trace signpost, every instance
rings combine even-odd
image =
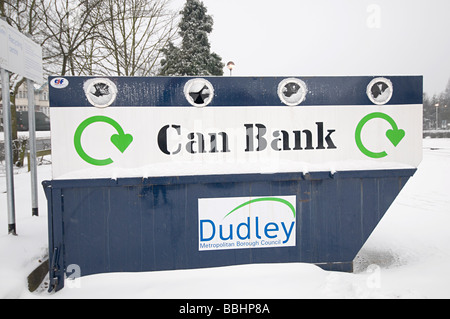
[[[15,207],[14,198],[13,162],[12,153],[11,118],[9,93],[10,89],[9,84],[9,72],[15,73],[26,78],[27,78],[29,109],[30,137],[29,136],[30,148],[30,158],[36,159],[36,150],[34,108],[34,92],[32,82],[43,83],[42,50],[40,46],[5,22],[4,20],[0,19],[0,64],[2,83],[3,105],[5,140],[5,157],[7,182],[8,204],[8,233],[16,235]],[[36,162],[34,161],[31,166],[32,202],[32,215],[38,215],[37,196],[37,173]]]
[[[11,121],[10,101],[9,90],[9,74],[4,68],[0,68],[2,83],[2,93],[3,115],[4,134],[5,142],[5,162],[6,166],[7,200],[8,224],[8,234],[16,235],[15,205],[14,194],[13,164],[12,144]]]
[[[49,78],[52,137],[52,158],[53,180],[44,182],[49,214],[50,290],[63,288],[65,271],[76,265],[82,275],[122,271],[145,271],[200,268],[252,263],[295,262],[313,263],[325,269],[351,271],[355,256],[419,164],[422,158],[422,77],[414,76],[362,77],[167,77],[135,78],[53,77]]]
[[[42,50],[40,46],[32,40],[8,24],[4,20],[0,19],[0,41],[1,45],[0,52],[0,67],[24,77],[36,83],[41,84],[43,83]]]

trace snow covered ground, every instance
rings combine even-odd
[[[424,139],[424,159],[415,176],[410,180],[356,258],[356,270],[353,274],[324,271],[314,265],[302,264],[271,264],[238,266],[208,269],[141,273],[106,274],[83,277],[77,281],[66,284],[66,288],[55,294],[49,294],[42,288],[31,294],[27,288],[27,276],[47,254],[47,216],[46,201],[42,188],[39,189],[39,205],[40,217],[31,217],[30,175],[24,169],[16,170],[15,181],[17,225],[18,237],[7,235],[6,190],[4,172],[0,167],[0,298],[34,298],[38,299],[57,298],[361,298],[450,298],[450,139]],[[51,179],[51,165],[39,166],[39,180]]]

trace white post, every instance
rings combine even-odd
[[[9,72],[2,68],[0,68],[1,73],[2,85],[3,117],[5,144],[6,181],[7,183],[7,200],[8,222],[8,234],[17,235],[16,231],[15,208],[14,191],[13,168],[12,138],[11,121],[10,97],[9,76]]]
[[[28,101],[28,112],[29,134],[29,146],[30,154],[29,158],[30,160],[31,182],[32,208],[32,216],[38,216],[38,199],[37,176],[36,149],[36,131],[35,108],[35,101],[33,81],[27,79]]]

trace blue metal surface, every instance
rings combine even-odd
[[[414,173],[414,169],[341,172],[332,175],[328,172],[313,173],[305,175],[301,173],[167,177],[141,179],[137,178],[110,180],[56,180],[43,182],[48,200],[49,218],[49,240],[51,289],[59,290],[64,287],[64,273],[69,265],[75,264],[80,267],[82,275],[110,272],[128,272],[199,268],[254,263],[304,262],[317,264],[325,269],[351,271],[353,259],[405,184]],[[296,247],[269,248],[210,251],[198,251],[198,198],[250,196],[279,196],[291,193],[297,196]]]
[[[351,271],[354,258],[410,177],[415,173],[415,168],[390,170],[350,171],[333,174],[329,172],[261,174],[186,176],[142,178],[55,180],[43,182],[48,201],[50,272],[50,291],[64,288],[64,275],[70,265],[77,265],[83,275],[111,272],[129,272],[200,268],[255,263],[273,263],[296,262],[314,263],[325,269]],[[199,199],[212,198],[277,196],[296,195],[296,246],[199,251]],[[184,94],[184,85],[194,77],[108,77],[116,85],[118,92],[116,99],[109,107],[191,107]],[[289,77],[204,77],[214,86],[214,100],[206,107],[247,107],[258,106],[285,107],[277,93],[280,82]],[[299,77],[307,86],[306,98],[298,107],[339,105],[361,107],[374,105],[367,95],[367,86],[376,77],[366,76],[349,77]],[[71,84],[63,89],[50,86],[50,106],[54,108],[75,107],[94,107],[87,99],[83,88],[88,80],[95,77],[65,77]],[[393,94],[387,105],[422,105],[422,76],[385,76],[392,83]],[[49,84],[56,77],[49,77]]]
[[[154,106],[169,107],[191,107],[183,93],[184,85],[194,77],[107,77],[116,84],[119,93],[116,100],[110,107]],[[280,82],[287,77],[203,77],[213,84],[215,97],[208,107],[237,106],[284,106],[277,94],[277,88]],[[300,105],[305,106],[336,105],[346,105],[350,106],[373,105],[366,93],[367,86],[374,77],[367,76],[339,77],[297,77],[306,83],[308,90],[305,101]],[[387,105],[422,104],[423,92],[423,76],[386,76],[393,83],[394,93]],[[84,82],[94,77],[66,77],[71,85],[63,90],[54,88],[49,84],[50,94],[50,107],[92,107],[85,95],[83,88]],[[50,77],[50,82],[56,77]]]

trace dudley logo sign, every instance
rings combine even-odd
[[[248,197],[199,199],[199,251],[212,250],[255,248],[287,247],[296,245],[296,196],[271,196],[254,198]]]

